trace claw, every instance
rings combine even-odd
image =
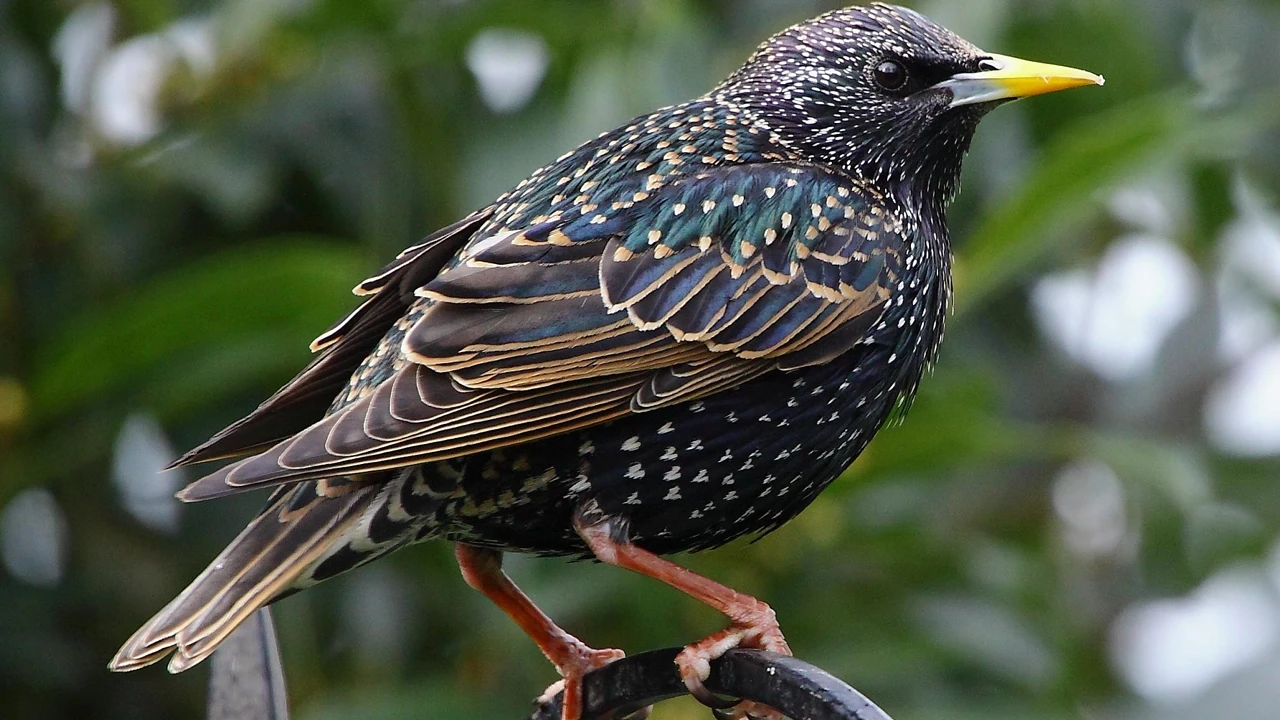
[[[583,678],[589,673],[619,659],[625,658],[625,653],[617,649],[593,649],[581,645],[577,656],[563,666],[558,665],[557,669],[561,674],[563,679],[553,685],[544,693],[544,697],[553,697],[562,687],[564,694],[561,716],[562,720],[581,720],[584,707],[583,698]]]
[[[689,692],[700,702],[717,712],[717,716],[737,720],[748,718],[763,720],[780,720],[784,717],[775,710],[753,702],[739,699],[724,699],[711,692],[704,684],[710,675],[710,663],[732,649],[741,647],[760,649],[790,656],[790,650],[781,632],[772,609],[757,601],[756,605],[740,613],[737,622],[725,629],[687,647],[677,655],[676,662],[681,678]]]

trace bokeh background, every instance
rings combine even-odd
[[[1002,107],[980,128],[953,218],[959,293],[940,362],[904,424],[885,431],[851,470],[797,520],[764,540],[686,559],[693,567],[773,603],[797,653],[855,684],[900,720],[1157,719],[1263,720],[1280,717],[1280,323],[1280,6],[1260,0],[938,0],[910,3],[988,49],[1103,72],[1108,84]],[[839,4],[810,0],[0,0],[0,715],[9,718],[201,718],[206,670],[109,675],[104,666],[120,642],[193,577],[263,502],[258,496],[184,508],[170,497],[189,475],[157,472],[171,457],[252,408],[307,360],[306,343],[355,302],[347,290],[403,247],[486,201],[562,151],[637,114],[705,92],[771,32]],[[299,719],[519,718],[554,673],[512,623],[462,584],[446,545],[416,547],[276,606],[293,706]],[[510,571],[554,616],[592,643],[637,651],[687,642],[722,626],[722,617],[657,584],[602,566],[511,558]],[[696,704],[663,705],[655,718],[708,718]]]

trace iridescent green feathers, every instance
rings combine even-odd
[[[539,172],[480,214],[408,253],[357,289],[373,297],[347,321],[316,342],[328,354],[341,355],[384,296],[414,302],[358,369],[345,405],[268,450],[199,480],[181,494],[185,500],[205,499],[255,487],[395,468],[525,442],[724,390],[777,368],[790,369],[828,361],[859,342],[901,280],[912,234],[888,199],[838,171],[790,159],[765,129],[740,124],[731,105],[705,100],[657,112],[600,138]],[[309,389],[303,377],[287,392],[300,395]],[[455,255],[443,263],[438,249],[448,246]]]

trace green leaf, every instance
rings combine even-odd
[[[1063,133],[1042,152],[1038,166],[1006,204],[990,213],[969,240],[960,244],[965,249],[957,263],[957,315],[964,315],[1021,278],[1074,239],[1073,230],[1101,209],[1100,194],[1140,169],[1147,171],[1176,165],[1194,158],[1237,157],[1253,138],[1280,121],[1280,97],[1272,94],[1241,108],[1220,114],[1198,110],[1193,99],[1181,93],[1142,97],[1102,114],[1081,120]]]
[[[250,337],[291,340],[298,349],[299,368],[306,359],[305,344],[354,305],[348,289],[367,267],[358,250],[315,238],[291,237],[265,240],[256,245],[240,247],[168,273],[129,298],[106,308],[88,308],[48,345],[37,350],[36,372],[30,383],[31,408],[37,422],[51,420],[82,405],[121,390],[177,358],[205,356]]]

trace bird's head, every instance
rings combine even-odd
[[[1102,84],[1102,77],[1075,69],[1030,62],[984,52],[947,29],[908,9],[881,4],[837,10],[783,31],[766,42],[743,67],[715,91],[767,123],[790,149],[817,163],[837,166],[904,196],[944,209],[956,190],[961,163],[980,118],[999,104],[1023,97],[1088,84]]]

